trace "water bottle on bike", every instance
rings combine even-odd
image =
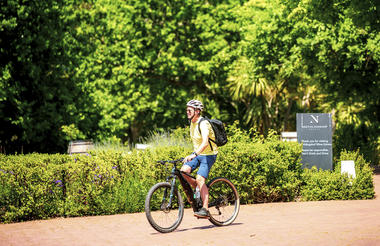
[[[195,199],[199,199],[200,197],[200,191],[198,187],[196,187],[196,189],[194,193],[194,197]]]
[[[199,187],[197,186],[194,192],[194,198],[196,202],[198,205],[198,207],[202,207],[202,201],[200,193]]]

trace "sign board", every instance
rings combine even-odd
[[[93,142],[89,140],[77,140],[75,141],[71,141],[69,144],[68,150],[68,154],[84,154],[93,149]]]
[[[286,142],[297,142],[297,132],[281,132],[281,139]]]
[[[302,157],[302,161],[303,167],[311,168],[313,166],[320,168],[325,170],[332,169],[332,118],[331,114],[323,113],[297,113],[297,138],[298,142],[303,144]]]

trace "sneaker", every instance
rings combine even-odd
[[[194,217],[195,216],[199,218],[208,218],[210,217],[209,212],[206,208],[202,207],[199,211],[194,213]]]

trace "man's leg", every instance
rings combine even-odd
[[[192,187],[194,189],[196,188],[197,184],[196,180],[186,175],[183,175],[183,176]],[[180,170],[185,173],[190,174],[191,172],[191,167],[185,164],[185,165],[182,166]]]
[[[201,197],[203,202],[203,206],[199,211],[195,213],[195,216],[202,218],[207,218],[209,217],[208,206],[209,198],[209,194],[208,189],[206,183],[205,183],[211,168],[214,163],[216,159],[216,155],[211,155],[213,156],[202,156],[202,157],[199,169],[197,173],[196,179],[198,187],[200,188]]]
[[[208,205],[209,195],[207,185],[205,183],[206,179],[200,175],[197,175],[196,178],[196,182],[200,190],[201,197],[203,202],[203,207],[207,209],[208,209]]]

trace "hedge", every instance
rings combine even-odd
[[[306,201],[329,200],[343,200],[366,199],[370,199],[374,198],[373,170],[370,166],[359,153],[359,150],[354,152],[350,152],[343,150],[340,155],[339,159],[337,160],[335,169],[331,171],[329,170],[319,170],[315,167],[309,169],[305,169],[302,175],[303,185],[300,193],[302,200]],[[341,160],[354,160],[355,164],[355,168],[356,178],[354,179],[346,174],[341,174]]]
[[[127,152],[110,150],[92,152],[88,155],[38,154],[18,155],[0,155],[0,221],[4,223],[47,218],[141,212],[144,208],[145,195],[153,184],[164,180],[171,168],[156,164],[157,160],[177,159],[193,151],[187,147],[164,146],[140,151]],[[341,158],[354,158],[357,164],[357,179],[351,180],[348,176],[340,175],[340,167],[337,163],[335,171],[325,171],[313,169],[302,169],[300,160],[301,148],[299,144],[279,141],[278,136],[272,134],[265,139],[261,137],[247,138],[244,132],[236,133],[227,145],[220,148],[218,158],[211,171],[209,179],[218,176],[227,177],[235,184],[239,192],[242,204],[302,200],[351,199],[369,199],[374,197],[374,191],[371,168],[357,152],[343,152]]]

